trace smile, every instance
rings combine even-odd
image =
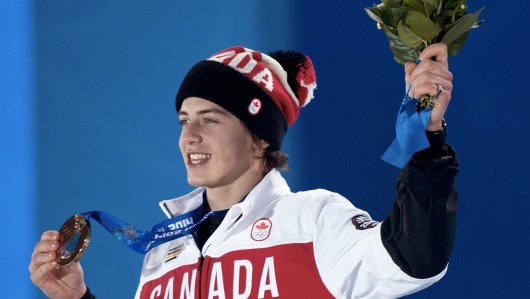
[[[211,158],[211,154],[189,154],[189,158],[190,164],[194,165],[202,163]]]

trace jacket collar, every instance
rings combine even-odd
[[[231,207],[228,216],[233,215],[245,215],[253,208],[259,209],[279,197],[290,193],[290,189],[287,183],[278,170],[272,169],[251,191],[243,202],[237,204]],[[173,199],[161,201],[159,204],[166,215],[169,218],[191,211],[199,207],[202,203],[202,194],[206,188],[200,187],[189,193],[180,197]]]

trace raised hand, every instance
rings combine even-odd
[[[451,94],[453,87],[452,81],[453,77],[452,73],[448,70],[448,53],[446,44],[439,43],[428,46],[424,49],[420,56],[421,62],[418,64],[411,62],[405,63],[405,76],[406,86],[412,85],[409,94],[410,97],[418,99],[423,95],[428,94],[432,97],[436,97],[434,107],[432,111],[431,116],[426,129],[428,131],[437,131],[442,129],[442,120],[451,99]]]

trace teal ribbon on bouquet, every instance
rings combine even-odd
[[[409,86],[398,113],[395,128],[396,136],[391,144],[381,157],[382,160],[401,169],[405,167],[412,156],[416,152],[429,147],[429,143],[425,133],[428,122],[433,109],[423,109],[418,112],[415,106],[419,99],[414,99],[409,96],[410,86]]]

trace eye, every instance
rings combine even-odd
[[[184,126],[188,124],[189,122],[189,120],[187,119],[180,119],[179,122],[181,126]]]
[[[211,124],[218,123],[218,121],[211,118],[206,117],[203,121],[208,124]]]

